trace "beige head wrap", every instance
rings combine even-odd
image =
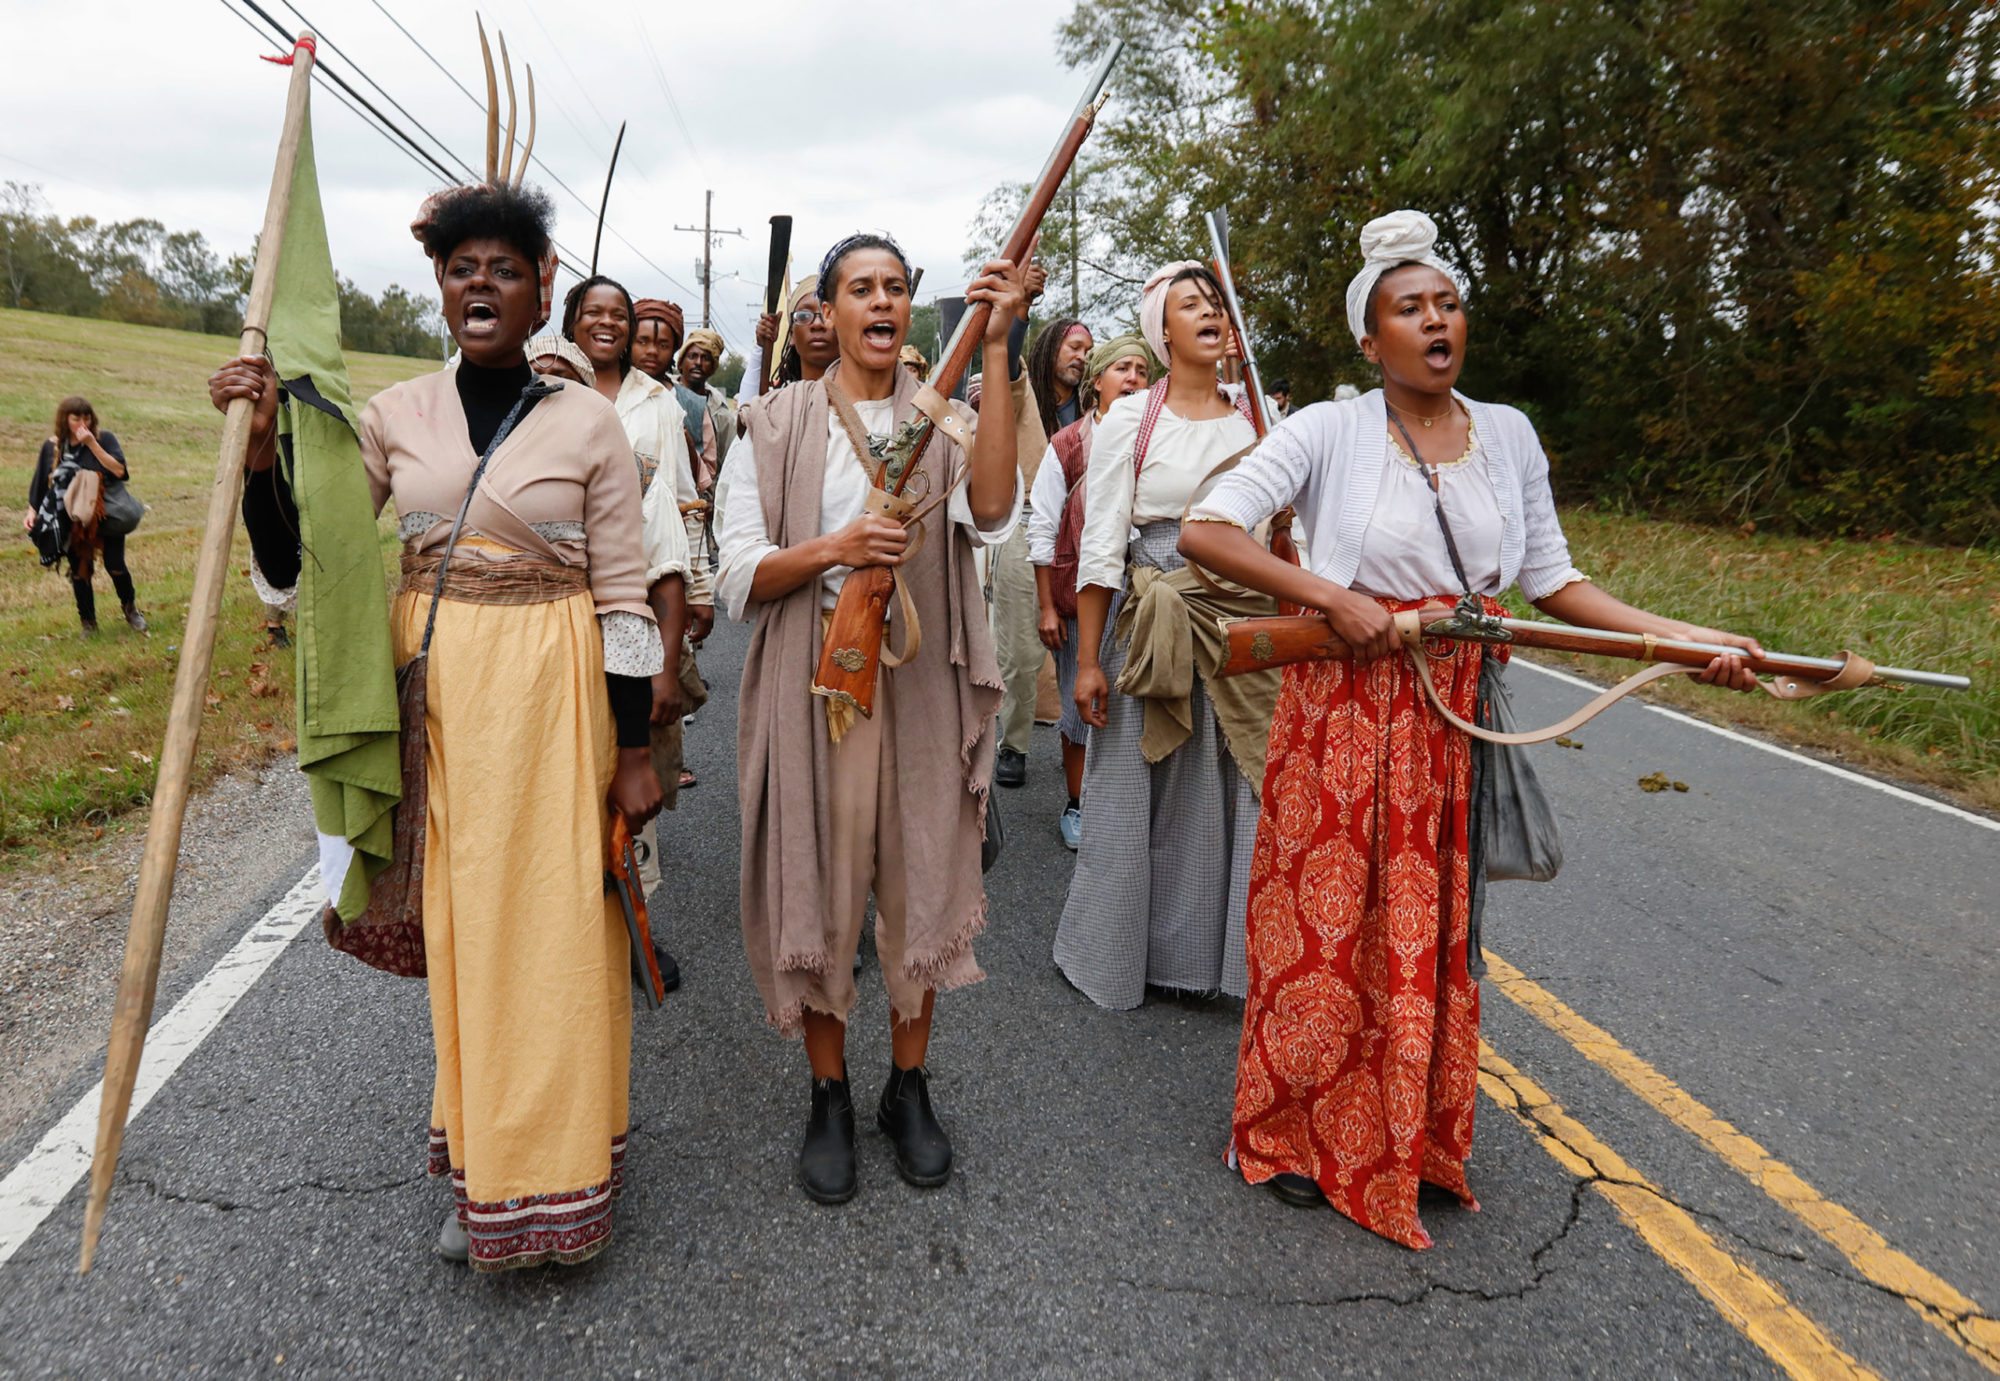
[[[595,371],[589,360],[575,343],[555,331],[529,338],[524,347],[525,358],[532,364],[538,358],[553,356],[569,364],[579,375],[586,385],[594,387]]]
[[[1358,343],[1367,333],[1366,313],[1380,277],[1401,264],[1416,263],[1435,268],[1462,291],[1464,285],[1458,274],[1433,251],[1439,233],[1433,220],[1422,212],[1404,209],[1368,221],[1359,234],[1364,264],[1346,290],[1346,309],[1349,326]]]
[[[1190,269],[1201,269],[1206,266],[1196,261],[1189,260],[1172,262],[1156,270],[1148,279],[1142,291],[1140,310],[1140,326],[1146,342],[1152,350],[1155,357],[1171,366],[1165,332],[1164,319],[1168,286],[1181,273]]]

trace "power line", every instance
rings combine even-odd
[[[404,117],[459,166],[469,180],[476,180],[473,170],[453,153],[448,145],[427,128],[342,49],[336,44],[290,0],[282,0],[285,6],[305,27],[313,32],[317,40],[324,43],[335,52],[365,81]]]
[[[359,108],[350,101],[336,88],[322,84],[326,91],[352,111],[365,127],[389,139],[392,144],[423,171],[428,178],[433,169],[414,154],[410,149],[368,120]],[[226,11],[243,23],[261,40],[270,44],[279,52],[288,51],[257,26],[248,16],[238,11],[226,0],[220,0]]]
[[[473,106],[484,114],[484,104],[453,75],[450,70],[408,30],[380,0],[372,0],[376,7],[466,98]],[[671,274],[642,252],[634,243],[607,220],[604,229],[670,285],[691,298],[697,291]],[[568,184],[538,155],[531,155],[531,161],[595,221],[597,208]],[[565,259],[585,263],[566,248],[558,245]]]
[[[386,138],[417,165],[428,177],[435,171],[443,171],[447,183],[456,182],[456,177],[427,155],[420,161],[416,155],[422,151],[412,138],[370,105],[367,107],[381,123],[382,128],[370,121],[355,104],[344,96],[341,90],[321,82],[323,89],[349,108],[365,126]],[[286,47],[263,33],[250,18],[238,11],[226,0],[221,0],[223,7],[266,41],[271,43],[281,51],[289,51]],[[584,276],[573,266],[576,256],[570,249],[552,236],[551,240],[560,253],[559,268],[568,272],[580,279]],[[294,38],[289,34],[251,0],[242,1],[255,9],[284,41],[288,43]],[[463,160],[458,158],[440,141],[447,154],[463,166]],[[315,58],[314,65],[314,75],[318,77],[323,69]],[[366,78],[373,85],[372,79]]]
[[[705,166],[682,114],[648,30],[641,15],[634,10],[632,17],[635,26],[640,32],[645,48],[667,104],[697,166],[707,181],[707,174]]]
[[[426,150],[413,138],[387,118],[337,73],[315,57],[312,68],[313,75],[330,80],[363,106],[380,122],[433,167],[449,183],[457,176]],[[283,40],[288,43],[295,37],[281,24],[254,0],[240,0],[244,5],[259,16]]]

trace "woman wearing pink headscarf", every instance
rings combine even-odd
[[[1213,473],[1256,442],[1253,426],[1218,385],[1217,371],[1230,343],[1220,288],[1204,266],[1182,261],[1152,274],[1141,299],[1141,331],[1169,373],[1149,390],[1117,401],[1096,425],[1086,476],[1083,532],[1079,540],[1076,705],[1091,731],[1083,783],[1083,826],[1072,884],[1055,940],[1054,959],[1070,981],[1101,1006],[1128,1009],[1142,1004],[1148,986],[1195,993],[1245,993],[1243,918],[1264,751],[1277,686],[1271,673],[1209,682],[1217,616],[1276,612],[1269,598],[1219,594],[1198,580],[1176,550],[1183,513]]]

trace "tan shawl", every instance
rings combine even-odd
[[[1158,762],[1187,742],[1193,728],[1192,688],[1199,670],[1233,760],[1261,802],[1265,774],[1267,745],[1281,678],[1277,667],[1219,680],[1213,675],[1226,659],[1226,640],[1220,619],[1275,614],[1276,604],[1268,595],[1240,592],[1224,595],[1204,585],[1190,568],[1166,572],[1136,564],[1127,568],[1129,588],[1114,628],[1114,638],[1129,645],[1126,663],[1115,689],[1145,703],[1141,750],[1146,762]]]
[[[968,537],[941,509],[925,521],[932,530],[904,568],[925,636],[920,654],[904,667],[885,671],[895,698],[894,770],[902,805],[907,898],[906,975],[935,986],[966,953],[987,914],[979,859],[1002,684]],[[780,600],[755,606],[755,624],[738,695],[738,756],[742,830],[740,906],[748,958],[771,1021],[789,1034],[800,1030],[805,975],[823,972],[830,950],[828,775],[829,744],[825,716],[809,689],[821,650],[821,581],[812,578]],[[745,408],[756,454],[767,533],[783,548],[818,537],[830,407],[820,382],[805,382],[759,397]],[[935,493],[941,493],[964,453],[939,433],[922,460]],[[895,371],[897,420],[908,416],[919,381],[900,367]]]

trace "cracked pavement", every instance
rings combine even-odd
[[[1522,1118],[1482,1095],[1472,1174],[1483,1212],[1427,1191],[1422,1211],[1438,1246],[1417,1254],[1245,1186],[1223,1166],[1240,1004],[1158,998],[1136,1013],[1101,1012],[1065,984],[1048,957],[1072,858],[1055,837],[1061,794],[1054,730],[1037,729],[1027,789],[998,793],[1009,831],[980,953],[989,981],[941,999],[932,1057],[935,1097],[960,1151],[953,1183],[929,1194],[903,1186],[873,1125],[861,1130],[861,1194],[841,1209],[808,1204],[791,1178],[808,1089],[803,1053],[764,1027],[737,932],[732,702],[745,629],[725,625],[703,655],[716,696],[687,737],[701,783],[668,819],[669,885],[654,903],[685,980],[660,1013],[637,1013],[628,1184],[612,1249],[586,1266],[476,1279],[430,1254],[448,1193],[422,1175],[432,1061],[423,991],[332,953],[309,926],[131,1127],[95,1272],[75,1277],[81,1186],[0,1273],[0,1376],[467,1375],[1159,1376],[1772,1376],[1777,1366],[1632,1230],[1590,1175],[1559,1163]],[[2000,1087],[1990,1035],[2000,846],[1990,833],[1626,705],[1581,731],[1586,751],[1534,750],[1565,826],[1569,865],[1553,885],[1496,887],[1486,932],[1495,950],[1990,1312],[2000,1305]],[[1495,1052],[1619,1157],[1631,1172],[1780,1290],[1853,1358],[1887,1377],[1983,1376],[1966,1350],[1489,983],[1483,1029]],[[886,1004],[870,955],[850,1051],[857,1101],[877,1096],[888,1061]],[[303,857],[162,982],[160,1012],[303,870]],[[1578,692],[1518,671],[1514,696],[1524,723],[1554,718]],[[3,1152],[8,1166],[96,1077],[80,1068]],[[1691,783],[1691,793],[1642,794],[1635,779],[1658,769]]]

